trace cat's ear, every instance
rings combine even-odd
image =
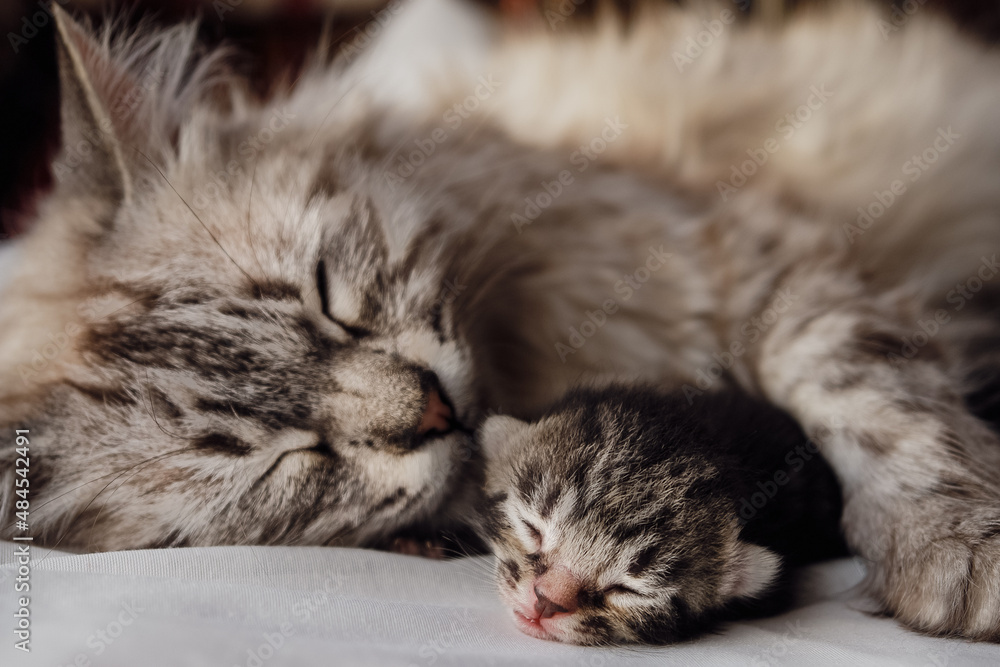
[[[729,570],[725,575],[721,587],[721,592],[726,599],[739,598],[756,598],[765,592],[779,577],[782,562],[778,555],[764,547],[738,540],[735,553]]]
[[[56,4],[51,7],[55,20],[60,82],[63,153],[54,165],[54,176],[65,187],[76,193],[94,196],[115,207],[130,197],[131,185],[122,143],[121,118],[117,124],[111,112],[116,100],[125,99],[136,85],[128,71],[112,62],[105,48]]]
[[[494,462],[502,459],[510,450],[513,443],[530,428],[529,424],[513,417],[505,415],[498,415],[487,418],[481,426],[477,434],[477,438],[481,452],[487,462]]]

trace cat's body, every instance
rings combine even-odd
[[[697,397],[732,382],[787,410],[819,441],[845,491],[844,528],[852,548],[873,562],[872,591],[887,609],[918,630],[994,639],[1000,634],[1000,447],[994,434],[966,411],[961,399],[970,364],[988,361],[999,326],[989,310],[994,251],[1000,248],[997,109],[1000,60],[925,15],[883,40],[875,11],[853,7],[798,21],[778,33],[730,25],[689,69],[671,57],[704,17],[696,11],[663,10],[626,35],[609,26],[595,35],[544,34],[500,44],[462,61],[448,84],[404,70],[405,88],[423,93],[405,104],[377,74],[375,49],[346,71],[318,66],[289,95],[261,105],[246,98],[228,76],[208,103],[213,59],[197,59],[189,27],[132,42],[98,43],[59,12],[65,153],[88,156],[83,167],[56,170],[59,183],[23,246],[20,266],[0,305],[0,424],[32,430],[36,540],[84,549],[246,542],[372,544],[410,523],[462,515],[466,492],[476,487],[476,456],[463,429],[423,429],[435,399],[468,428],[489,408],[531,419],[583,376],[643,379]],[[871,224],[859,225],[857,210],[876,197],[887,201]],[[915,158],[927,166],[896,195]],[[12,484],[6,479],[1,511],[9,515]],[[734,171],[755,172],[730,189]]]
[[[598,390],[574,390],[534,424],[503,416],[487,418],[479,435],[486,460],[482,531],[497,557],[497,585],[519,628],[535,637],[585,645],[626,642],[671,643],[707,631],[719,620],[739,617],[751,601],[758,611],[780,609],[782,566],[845,553],[839,534],[840,491],[832,472],[792,419],[777,410],[736,391],[707,395],[690,404],[685,397],[633,386],[609,386]]]

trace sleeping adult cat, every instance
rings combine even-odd
[[[32,530],[39,542],[81,549],[244,543],[368,545],[380,542],[408,524],[460,522],[478,471],[467,433],[489,408],[530,419],[584,375],[647,379],[692,395],[733,382],[785,409],[811,434],[832,424],[823,449],[844,490],[844,530],[852,548],[873,562],[872,592],[888,611],[916,630],[995,640],[1000,636],[1000,452],[996,436],[961,403],[968,360],[984,361],[999,331],[985,297],[948,295],[991,274],[999,237],[999,58],[924,15],[888,40],[882,39],[875,10],[852,7],[797,20],[778,33],[731,26],[699,60],[680,67],[671,55],[704,18],[697,10],[652,10],[628,32],[604,22],[593,34],[539,35],[495,46],[483,71],[440,87],[428,80],[422,104],[397,107],[366,95],[360,79],[336,67],[316,66],[287,95],[259,104],[218,67],[219,54],[198,55],[191,26],[118,38],[94,37],[58,10],[64,149],[55,166],[58,186],[42,207],[0,308],[0,424],[9,434],[2,456],[13,461],[13,427],[30,430]],[[4,468],[0,512],[10,517],[15,498],[12,466]],[[482,116],[471,120],[470,90]]]

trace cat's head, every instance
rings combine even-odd
[[[637,642],[661,644],[681,640],[707,630],[730,603],[756,598],[770,587],[779,571],[780,559],[767,549],[741,540],[735,504],[717,467],[685,444],[708,445],[690,424],[666,416],[650,423],[655,405],[637,413],[628,403],[608,402],[585,394],[570,399],[537,422],[529,424],[506,416],[489,417],[478,434],[486,463],[486,492],[481,514],[482,532],[496,556],[496,577],[499,590],[519,629],[534,637],[578,644]]]
[[[1,306],[0,363],[6,384],[0,395],[0,423],[5,428],[2,514],[13,515],[13,428],[30,429],[32,530],[37,540],[83,549],[246,543],[369,545],[405,524],[434,516],[470,466],[470,440],[463,425],[477,418],[469,355],[453,316],[466,288],[439,254],[446,251],[425,234],[433,214],[418,201],[394,195],[360,153],[332,140],[321,124],[297,123],[303,101],[258,108],[231,88],[211,86],[211,62],[197,59],[192,27],[117,42],[95,39],[57,8],[62,90],[63,149],[55,164],[56,190],[43,205],[37,227],[24,242],[22,265]],[[222,92],[234,101],[210,107],[203,98]]]

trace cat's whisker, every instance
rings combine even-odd
[[[175,194],[209,235],[212,240],[220,249],[232,263],[254,286],[259,288],[257,281],[246,271],[239,264],[226,249],[208,226],[201,218],[194,209],[173,185],[166,176],[159,166],[141,150],[133,145],[132,149],[147,161],[160,176],[173,193]]]
[[[256,173],[259,162],[260,155],[256,154],[254,160],[254,166],[252,171],[248,197],[247,210],[245,218],[245,228],[247,241],[259,270],[261,276],[265,276],[266,272],[261,263],[253,233],[251,230],[251,214]]]
[[[480,567],[481,564],[472,559],[465,558],[452,563],[451,566],[463,570],[465,574],[474,578],[478,581],[489,584],[494,583],[494,574],[491,569]]]
[[[193,447],[186,447],[161,454],[155,455],[115,473],[108,473],[115,475],[87,504],[84,508],[75,514],[75,518],[83,516],[86,512],[107,488],[122,476],[140,466],[144,466],[157,461],[182,453],[196,449]],[[70,532],[68,528],[62,531],[62,535],[38,562],[42,562],[54,551],[55,551]],[[76,488],[78,489],[93,483],[100,479],[109,475],[103,475],[84,484]],[[67,521],[68,524],[72,524],[75,519]]]
[[[147,407],[145,396],[143,392],[143,386],[136,382],[136,386],[139,393],[142,404],[158,429],[166,435],[176,439],[192,441],[196,438],[172,433],[163,428],[155,414],[151,389],[149,389],[149,404]],[[151,383],[149,375],[149,368],[145,369],[146,379],[146,388],[151,387]]]

